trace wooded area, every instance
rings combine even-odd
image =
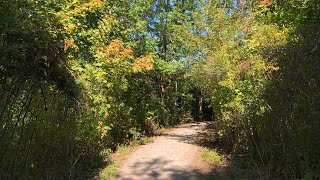
[[[151,135],[157,128],[172,126],[188,119],[216,121],[219,129],[217,142],[228,152],[251,162],[260,169],[264,177],[297,178],[315,179],[320,177],[320,0],[192,0],[117,0],[0,0],[0,179],[66,179],[89,178],[94,170],[101,166],[101,152],[107,149],[115,150],[119,144],[127,143],[130,136]]]

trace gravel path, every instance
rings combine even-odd
[[[120,169],[118,179],[127,180],[150,180],[155,179],[159,180],[198,179],[201,173],[199,164],[201,164],[201,147],[197,145],[196,140],[199,138],[198,135],[206,125],[206,123],[191,123],[187,124],[181,125],[162,135],[155,138],[154,142],[140,147],[129,156],[125,164]]]

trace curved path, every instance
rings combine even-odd
[[[125,164],[120,169],[118,179],[125,180],[150,180],[154,179],[161,180],[196,179],[200,179],[201,171],[200,171],[202,162],[201,157],[201,147],[197,144],[199,137],[199,135],[207,123],[191,123],[178,126],[178,127],[171,130],[167,133],[155,138],[154,142],[140,147],[129,156]]]

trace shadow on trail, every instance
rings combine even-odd
[[[194,145],[209,149],[217,152],[226,162],[220,164],[208,163],[209,168],[205,171],[195,170],[185,171],[181,171],[178,169],[166,169],[161,171],[172,171],[172,176],[168,179],[194,179],[191,174],[196,174],[197,179],[216,179],[251,178],[260,178],[263,176],[259,174],[259,171],[254,167],[248,167],[249,162],[242,162],[237,159],[233,158],[224,146],[226,145],[219,141],[217,133],[217,126],[215,122],[198,122],[196,123],[180,125],[175,129],[184,128],[189,128],[198,131],[194,134],[179,134],[171,132],[160,134],[157,136],[163,136],[176,141]],[[156,167],[157,168],[158,164],[160,169],[162,163],[171,163],[169,162],[161,162],[156,159],[150,163],[150,168]],[[137,169],[137,173],[144,173],[147,168],[142,170]],[[136,167],[140,167],[138,163]],[[158,177],[152,176],[156,179]]]
[[[176,127],[176,129],[183,128],[191,128],[197,131],[199,131],[195,134],[187,135],[183,134],[167,133],[158,134],[158,136],[163,136],[168,137],[171,139],[177,140],[177,141],[199,146],[206,147],[215,148],[215,147],[217,143],[216,133],[212,130],[215,126],[216,125],[212,122],[201,122],[205,124],[200,126],[200,122],[191,124],[187,124]]]
[[[139,162],[135,163],[134,166],[137,167],[135,173],[134,172],[133,176],[140,176],[147,175],[156,179],[160,177],[162,172],[169,172],[170,179],[185,179],[195,174],[194,173],[193,171],[183,171],[179,169],[171,168],[164,168],[167,166],[171,164],[173,162],[171,161],[163,160],[159,158],[154,158],[156,159],[151,159],[150,161],[146,163],[146,162],[141,163]],[[143,167],[144,168],[139,168],[139,167]]]
[[[152,159],[151,159],[147,162],[138,162],[133,165],[133,167],[136,167],[135,172],[128,177],[124,178],[124,179],[128,180],[132,180],[137,179],[134,177],[142,177],[147,176],[148,178],[157,179],[163,179],[178,180],[199,179],[218,179],[218,176],[210,176],[210,173],[207,174],[195,169],[190,168],[189,170],[181,169],[179,169],[179,167],[172,168],[172,167],[174,163],[173,161],[164,160],[160,158],[154,158]],[[165,171],[167,175],[164,178],[162,175]]]

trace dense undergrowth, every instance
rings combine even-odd
[[[16,0],[12,1],[2,0],[0,6],[0,144],[0,179],[68,179],[92,177],[103,162],[101,152],[105,149],[115,150],[118,146],[144,134],[152,134],[156,128],[177,124],[183,119],[192,115],[194,119],[216,119],[219,129],[219,140],[229,152],[255,162],[262,174],[268,177],[299,178],[319,178],[320,167],[319,140],[320,117],[319,68],[320,3],[314,0],[262,1],[225,1],[213,0],[181,1],[177,0],[165,1],[141,0],[134,1],[82,0]]]
[[[245,17],[237,18],[242,15],[236,11],[229,15],[224,13],[219,15],[220,9],[215,13],[210,12],[209,17],[213,15],[212,19],[218,19],[221,23],[207,23],[208,32],[214,32],[218,31],[222,34],[227,34],[220,37],[214,36],[215,44],[203,52],[207,55],[194,66],[192,78],[194,83],[201,87],[204,95],[211,99],[215,111],[216,119],[220,127],[218,133],[222,142],[230,152],[259,164],[259,171],[267,177],[296,178],[319,178],[319,146],[319,115],[319,79],[318,71],[320,63],[319,38],[319,12],[311,10],[319,7],[319,3],[296,1],[276,2],[268,6],[261,6],[255,9]],[[202,44],[208,41],[203,42],[203,37],[198,39]],[[230,25],[232,23],[236,24],[237,29]],[[212,37],[209,33],[208,38]]]

